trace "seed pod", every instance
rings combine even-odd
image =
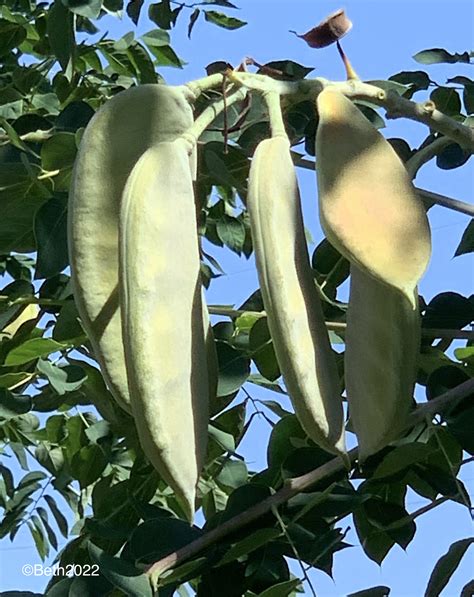
[[[316,138],[317,173],[319,192],[319,205],[321,224],[330,242],[352,263],[375,278],[398,289],[405,294],[414,309],[416,304],[415,287],[427,267],[431,250],[429,226],[425,211],[402,163],[391,146],[363,115],[352,102],[339,92],[329,87],[320,92],[317,101],[319,120]]]
[[[345,370],[347,397],[352,425],[358,439],[360,461],[379,450],[399,435],[406,423],[407,416],[411,407],[417,367],[417,359],[420,342],[421,323],[418,309],[413,309],[410,301],[396,290],[371,277],[357,267],[351,266],[350,300],[347,315]]]
[[[132,408],[142,446],[147,456],[166,482],[174,489],[189,519],[193,517],[196,485],[206,454],[209,413],[209,388],[207,346],[210,340],[208,321],[203,315],[202,292],[198,238],[191,170],[185,140],[178,139],[172,142],[162,142],[148,149],[138,161],[127,182],[123,196],[120,218],[120,267],[119,271],[125,355]]]
[[[322,310],[309,261],[306,243],[296,176],[290,153],[289,140],[283,137],[275,137],[263,141],[259,144],[252,161],[249,180],[248,207],[260,286],[276,356],[297,416],[308,435],[324,449],[337,454],[345,455],[343,410],[336,364],[329,341]]]
[[[160,85],[143,85],[120,93],[105,104],[92,119],[85,130],[75,164],[68,211],[69,223],[68,240],[74,292],[77,307],[108,387],[117,401],[125,410],[130,411],[118,300],[118,221],[121,197],[127,178],[138,159],[151,146],[161,141],[173,140],[193,124],[193,115],[185,88]]]

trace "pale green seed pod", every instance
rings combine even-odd
[[[257,267],[261,290],[277,360],[296,414],[307,434],[324,449],[345,457],[344,420],[337,368],[330,344],[322,310],[308,256],[296,176],[290,153],[289,140],[283,137],[274,137],[263,141],[258,146],[252,161],[249,179],[248,205]]]
[[[208,366],[209,328],[206,311],[203,319],[203,306],[198,237],[191,169],[185,140],[178,139],[172,142],[159,143],[146,151],[134,167],[124,190],[120,219],[120,289],[125,355],[132,408],[141,444],[146,455],[164,479],[175,491],[190,521],[193,517],[196,486],[206,453],[208,432],[210,387]]]
[[[413,309],[410,301],[396,290],[382,283],[356,267],[351,265],[350,301],[347,316],[345,367],[346,387],[350,418],[358,440],[360,461],[378,451],[398,436],[406,425],[407,417],[411,407],[416,376],[421,327],[419,309]]]
[[[422,204],[416,193],[403,164],[391,146],[363,115],[353,103],[337,90],[328,87],[317,96],[317,107],[319,118],[316,140],[317,173],[321,224],[330,242],[348,259],[360,269],[377,279],[400,290],[408,298],[414,309],[416,302],[415,289],[428,264],[431,248],[429,223]]]
[[[68,235],[70,259],[75,300],[81,319],[101,368],[106,384],[121,407],[130,412],[119,308],[118,285],[118,221],[121,198],[126,181],[138,159],[149,147],[159,142],[173,140],[187,130],[193,123],[193,113],[189,103],[190,93],[185,87],[171,87],[163,85],[143,85],[123,92],[109,100],[90,121],[83,135],[75,165],[68,209],[69,226]]]

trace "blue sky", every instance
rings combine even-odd
[[[316,51],[288,32],[290,28],[304,33],[341,5],[335,2],[312,0],[235,0],[241,11],[226,11],[248,22],[248,26],[236,31],[226,31],[199,20],[190,41],[186,37],[185,17],[172,34],[173,46],[181,57],[190,63],[183,69],[164,69],[160,71],[169,83],[178,84],[204,76],[204,67],[211,62],[224,59],[235,65],[248,55],[262,63],[279,59],[290,59],[315,68],[314,75],[336,80],[344,78],[341,62],[334,47]],[[442,0],[389,1],[347,0],[344,5],[355,26],[343,41],[343,46],[362,79],[384,79],[400,71],[426,69],[412,60],[412,55],[423,49],[441,46],[454,53],[472,49],[474,6],[470,1]],[[457,504],[447,503],[417,520],[417,534],[406,552],[397,547],[392,550],[381,567],[367,559],[351,529],[346,539],[356,546],[335,555],[334,580],[315,570],[310,576],[319,597],[339,597],[363,588],[381,584],[391,586],[393,597],[416,597],[422,595],[434,564],[453,542],[472,533],[471,520],[466,509]],[[427,301],[440,292],[448,290],[469,294],[473,292],[472,261],[470,256],[452,257],[468,220],[467,216],[434,206],[429,213],[433,239],[433,257],[428,270],[420,285],[420,291]],[[210,304],[239,304],[258,286],[253,258],[247,261],[212,246],[211,252],[223,265],[227,275],[214,281],[208,294]],[[23,577],[20,570],[23,563],[40,563],[29,534],[21,531],[13,545],[4,540],[0,546],[3,574],[1,584],[3,589],[42,590],[48,579]],[[473,201],[474,181],[472,160],[463,167],[452,171],[440,171],[432,162],[421,170],[416,181],[418,186],[469,202]],[[323,236],[317,219],[316,184],[313,172],[300,172],[300,183],[305,221],[317,245]],[[255,471],[265,466],[265,452],[269,430],[267,423],[256,421],[240,449]],[[423,141],[428,132],[425,126],[405,120],[389,123],[383,134],[403,137],[415,146]],[[474,552],[472,547],[442,597],[454,597],[472,575]],[[430,77],[442,84],[450,77],[461,74],[472,77],[472,66],[458,64],[427,66]],[[126,16],[123,21],[108,17],[102,20],[101,29],[109,32],[109,37],[117,38],[134,28]],[[414,511],[426,502],[412,492],[407,499],[408,511]],[[153,28],[144,11],[136,33],[142,34]],[[474,470],[463,471],[462,479],[472,494]],[[249,389],[254,397],[268,397],[266,393],[250,385]],[[352,520],[346,519],[341,526],[352,528]]]

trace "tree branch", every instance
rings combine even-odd
[[[254,521],[275,507],[287,502],[291,498],[314,484],[339,472],[345,470],[344,462],[340,457],[336,457],[318,468],[302,476],[287,480],[283,488],[259,503],[242,512],[201,536],[196,540],[173,552],[146,568],[146,574],[157,576],[197,554],[237,530]],[[449,406],[453,406],[456,402],[474,392],[474,379],[471,379],[429,402],[418,406],[416,410],[412,413],[406,427],[408,429],[413,427],[425,419],[443,411]],[[347,454],[352,464],[356,461],[358,452],[356,447]]]
[[[452,210],[474,217],[474,206],[468,203],[464,202],[417,187],[414,188],[423,202],[431,204],[434,203]],[[315,171],[316,166],[316,162],[300,156],[300,154],[293,153],[293,157],[295,165],[304,169]]]
[[[422,336],[431,339],[459,339],[474,340],[474,331],[466,330],[444,329],[426,328],[422,328]],[[214,306],[210,305],[208,308],[210,314],[225,316],[232,318],[238,317],[244,314],[250,314],[259,317],[266,317],[266,311],[251,311],[234,309],[230,307],[220,306]],[[348,324],[341,322],[326,321],[327,330],[344,333]]]
[[[418,172],[421,167],[435,157],[443,149],[453,142],[447,136],[443,136],[434,140],[425,147],[417,151],[405,164],[406,169],[411,179],[414,180]]]
[[[474,218],[474,205],[464,202],[433,192],[424,189],[416,188],[416,190],[420,197],[425,203],[436,204],[469,216]]]
[[[322,78],[292,82],[275,80],[263,75],[244,73],[234,71],[231,77],[233,81],[258,92],[273,90],[281,95],[293,96],[291,100],[314,99],[323,88],[333,86],[349,98],[368,101],[386,109],[388,119],[394,119],[404,117],[425,124],[431,129],[441,133],[460,145],[470,153],[474,153],[474,129],[459,122],[439,111],[433,101],[415,102],[401,96],[393,90],[387,92],[379,87],[353,79],[341,82],[335,82]]]

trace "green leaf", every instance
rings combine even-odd
[[[63,307],[62,305],[60,312],[53,330],[52,336],[55,341],[66,343],[71,342],[84,334],[83,330],[79,322],[79,316],[74,301],[68,301]]]
[[[259,593],[258,597],[287,597],[294,594],[295,589],[296,589],[300,586],[301,582],[299,579],[291,579],[277,584],[264,590],[263,592]]]
[[[149,577],[136,568],[129,562],[125,560],[110,556],[98,547],[90,542],[87,543],[88,551],[92,560],[100,567],[100,572],[104,576],[116,587],[121,590],[130,597],[153,597],[153,593],[150,582]]]
[[[281,465],[283,479],[289,479],[298,477],[308,473],[318,468],[329,461],[333,459],[332,455],[317,446],[312,447],[299,447],[289,452]],[[321,484],[325,486],[331,484],[336,479],[343,478],[346,476],[344,472],[341,472],[324,479],[322,482],[318,483],[318,488]],[[314,492],[314,485],[312,489]]]
[[[272,431],[267,449],[267,460],[269,468],[279,468],[290,452],[307,444],[307,436],[295,415],[289,415],[281,419],[275,426]]]
[[[54,135],[43,143],[41,151],[42,166],[46,170],[54,170],[72,167],[77,153],[76,139],[74,133],[64,132],[59,132]]]
[[[340,254],[327,239],[324,239],[316,248],[313,253],[311,261],[312,267],[316,272],[316,278],[319,285],[324,285],[325,294],[332,298],[336,298],[336,289],[349,277],[350,269],[349,261]]]
[[[267,380],[274,381],[280,377],[281,373],[274,349],[266,317],[260,317],[252,327],[249,336],[249,346],[252,353],[252,359],[260,372]]]
[[[99,445],[91,444],[92,445],[82,447],[79,451],[74,454],[71,463],[71,473],[73,477],[79,481],[81,488],[86,488],[100,477],[108,463],[108,460],[105,455],[103,449]]]
[[[438,561],[430,577],[425,593],[425,597],[438,597],[441,593],[448,583],[451,577],[458,567],[462,558],[469,547],[474,541],[472,537],[454,542],[450,547],[447,553],[442,556]]]
[[[224,214],[221,219],[217,220],[216,229],[219,238],[227,247],[240,256],[245,242],[246,232],[245,227],[241,220]]]
[[[65,71],[70,61],[73,61],[75,52],[75,43],[73,23],[73,15],[61,0],[55,0],[49,9],[47,17],[47,32],[49,41],[51,48],[61,67]]]
[[[136,562],[145,563],[151,563],[197,539],[202,535],[201,531],[195,527],[190,526],[187,522],[174,518],[159,517],[142,523],[133,532],[130,539],[130,550],[133,557]]]
[[[213,151],[209,150],[205,152],[204,157],[208,171],[214,176],[215,180],[224,185],[236,188],[241,188],[240,181],[236,179],[227,167],[226,162],[217,154]]]
[[[127,55],[134,66],[137,74],[137,79],[140,84],[157,83],[158,80],[153,63],[149,55],[143,47],[139,43],[135,43],[126,50]]]
[[[474,304],[467,298],[455,292],[444,292],[437,295],[428,303],[422,321],[423,328],[443,328],[461,329],[470,323],[474,318]]]
[[[61,395],[74,391],[82,386],[86,379],[86,375],[83,369],[78,366],[70,365],[59,367],[45,360],[40,359],[37,364],[37,368],[39,372],[46,376],[51,385],[58,394]]]
[[[225,461],[223,466],[216,478],[216,481],[222,486],[233,489],[243,485],[247,482],[248,474],[245,462],[238,460],[229,460],[231,459]]]
[[[463,52],[462,54],[456,53],[452,54],[441,48],[433,48],[418,52],[413,57],[416,61],[422,64],[432,64],[447,63],[451,64],[458,63],[464,63],[469,64],[470,61],[469,52]]]
[[[423,90],[428,89],[431,81],[427,73],[423,71],[403,71],[399,73],[390,77],[389,80],[395,81],[404,85],[409,85],[412,87],[412,91]]]
[[[221,560],[218,565],[221,566],[248,554],[265,545],[281,534],[281,531],[275,528],[264,528],[256,531],[232,545]]]
[[[156,45],[148,47],[150,51],[156,59],[156,64],[159,66],[168,66],[178,68],[182,68],[183,62],[176,53],[171,46],[167,45],[161,45],[159,46]]]
[[[19,46],[27,36],[27,31],[23,26],[5,19],[0,19],[0,56],[5,56],[10,51]]]
[[[31,411],[31,396],[16,395],[3,388],[0,388],[0,415],[3,419],[8,420]]]
[[[0,253],[8,253],[12,251],[29,252],[36,250],[33,233],[33,222],[35,213],[45,200],[51,196],[50,183],[37,182],[30,175],[37,176],[40,172],[39,166],[30,165],[27,169],[24,164],[16,163],[0,163],[0,211],[2,215],[0,219]]]
[[[69,345],[59,343],[49,338],[33,338],[14,348],[7,354],[5,361],[5,366],[11,366],[25,364],[35,359],[45,357],[54,352],[65,350]]]
[[[127,14],[131,19],[135,25],[137,25],[144,0],[129,0],[126,10]]]
[[[460,114],[461,110],[461,102],[458,94],[455,89],[447,87],[438,87],[430,94],[430,98],[435,104],[437,109],[450,116],[456,116]]]
[[[472,455],[474,454],[474,434],[471,432],[474,427],[474,405],[460,410],[446,417],[447,427],[465,451]]]
[[[170,42],[170,36],[167,31],[160,29],[154,29],[145,34],[141,36],[142,41],[148,46],[153,47],[157,47],[168,46]]]
[[[260,400],[260,403],[266,406],[272,412],[277,416],[280,418],[282,418],[286,416],[293,414],[292,413],[284,409],[278,402],[271,400]]]
[[[388,553],[395,543],[396,542],[385,533],[380,532],[374,533],[373,528],[367,520],[367,518],[363,510],[359,507],[354,514],[354,522],[358,537],[365,553],[370,559],[380,565]]]
[[[188,39],[191,39],[192,32],[197,21],[201,13],[200,9],[196,7],[190,16],[189,20],[187,33],[188,37]]]
[[[49,507],[59,529],[64,538],[68,538],[68,525],[66,517],[62,513],[58,507],[54,498],[47,494],[44,497],[44,498]]]
[[[430,373],[426,382],[426,396],[428,400],[432,400],[450,390],[456,387],[469,379],[469,375],[458,366],[450,365],[446,365],[435,369],[435,370]]]
[[[59,131],[75,132],[80,128],[86,127],[94,114],[94,111],[89,104],[83,101],[73,101],[66,106],[58,115],[55,122],[55,128]]]
[[[247,24],[246,22],[236,18],[227,16],[223,13],[215,11],[204,11],[204,14],[206,21],[210,22],[220,27],[231,30],[239,29]]]
[[[392,77],[388,80],[373,80],[367,81],[367,83],[373,85],[382,89],[388,92],[395,92],[402,97],[408,89],[409,91],[409,86],[400,82],[395,80]]]
[[[157,25],[161,29],[170,30],[174,24],[175,18],[172,10],[170,4],[170,0],[162,0],[161,2],[149,5],[148,15],[149,19]]]
[[[366,589],[349,594],[347,597],[388,597],[391,591],[389,587],[385,586],[377,586]]]
[[[471,83],[465,84],[463,94],[463,101],[465,108],[467,114],[474,114],[474,82]]]
[[[271,495],[270,489],[266,486],[255,483],[249,483],[236,489],[230,496],[224,511],[220,513],[205,525],[205,530],[212,528],[218,524],[222,524],[226,521],[251,507],[260,503]],[[259,527],[268,527],[273,526],[274,518],[270,513],[259,518],[258,523],[252,523]]]
[[[249,359],[245,357],[237,350],[224,342],[216,342],[216,347],[219,367],[218,380],[217,396],[220,397],[226,396],[238,390],[245,382],[250,372],[250,364]]]
[[[67,199],[63,197],[54,197],[48,201],[37,211],[34,222],[34,231],[36,239],[38,254],[36,272],[35,278],[49,278],[59,273],[68,266],[69,262],[67,242]]]
[[[31,374],[26,372],[19,372],[17,373],[7,373],[0,376],[0,388],[11,388],[18,385],[22,382],[27,380],[31,378]]]
[[[454,257],[469,253],[474,252],[474,219],[472,219],[467,226],[463,233],[463,235],[454,255]]]
[[[304,66],[291,60],[279,60],[269,62],[261,66],[257,72],[263,74],[269,75],[279,80],[302,80],[315,69],[313,68]]]
[[[30,531],[32,536],[38,553],[42,561],[46,559],[49,554],[49,547],[42,527],[37,516],[33,515],[30,520],[27,521],[27,525]]]
[[[36,510],[42,523],[50,544],[54,549],[58,550],[58,544],[57,540],[56,535],[51,527],[49,523],[47,511],[39,505]]]
[[[235,441],[233,435],[218,428],[210,422],[208,429],[209,437],[215,441],[222,449],[231,453],[235,451]]]
[[[99,15],[102,5],[102,0],[60,0],[71,12],[89,19],[96,19]]]
[[[364,100],[358,100],[353,103],[359,108],[362,113],[371,123],[374,127],[378,129],[385,128],[385,121],[372,106],[369,102],[365,102]]]
[[[400,472],[421,461],[425,461],[428,456],[432,454],[433,450],[430,446],[417,442],[406,444],[397,447],[386,455],[376,469],[372,476],[372,479],[379,479],[395,475]]]

